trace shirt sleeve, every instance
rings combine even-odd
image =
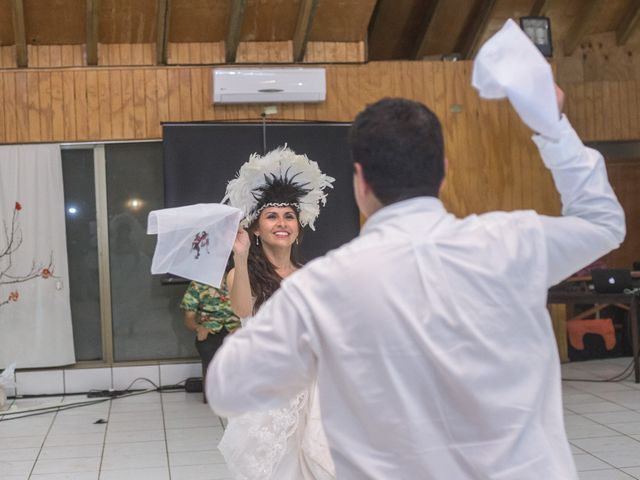
[[[191,281],[182,299],[180,306],[181,309],[187,311],[193,311],[197,312],[200,301],[200,292],[196,283],[196,282]]]
[[[538,135],[532,137],[539,149],[544,162],[551,172],[562,202],[562,217],[541,216],[547,254],[547,286],[556,284],[581,268],[619,246],[626,234],[624,212],[609,183],[603,157],[595,150],[585,147],[564,115],[561,122],[561,137],[557,142]]]
[[[211,407],[218,415],[229,417],[252,411],[281,407],[310,385],[316,371],[316,357],[312,350],[307,324],[309,314],[301,301],[297,300],[298,295],[283,282],[282,286],[260,309],[247,325],[236,333],[228,337],[216,354],[207,371],[206,386],[207,399]]]

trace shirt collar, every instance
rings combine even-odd
[[[374,228],[400,216],[406,216],[419,213],[447,213],[441,201],[435,197],[421,196],[393,203],[382,208],[369,217],[364,224],[361,230],[361,234],[365,234],[374,229]]]

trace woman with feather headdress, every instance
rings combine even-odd
[[[315,162],[311,161],[304,155],[299,155],[284,146],[261,156],[254,154],[241,168],[237,177],[229,182],[223,203],[242,209],[244,217],[233,248],[234,267],[227,276],[232,308],[242,318],[250,317],[280,287],[280,282],[301,267],[296,255],[304,227],[314,228],[314,223],[326,199],[325,188],[330,187],[334,179],[322,173]],[[308,390],[301,392],[284,407],[268,411],[254,412],[230,419],[219,447],[235,480],[330,480],[335,478],[335,472],[321,422],[317,391],[314,383]]]

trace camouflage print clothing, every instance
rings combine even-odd
[[[180,308],[186,311],[193,311],[198,313],[196,320],[197,323],[207,328],[213,333],[219,333],[224,328],[228,331],[232,331],[240,326],[240,319],[232,312],[229,296],[226,285],[224,282],[219,289],[214,288],[207,285],[192,281],[184,295],[181,303]]]

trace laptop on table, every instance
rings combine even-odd
[[[596,293],[623,293],[625,289],[630,289],[634,287],[630,269],[592,269],[591,273],[594,289]]]

